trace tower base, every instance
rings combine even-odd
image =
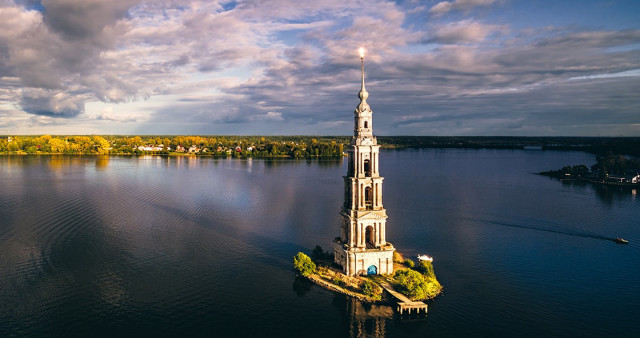
[[[347,247],[341,243],[334,243],[334,262],[342,267],[343,273],[350,276],[357,275],[393,274],[393,253],[396,249],[388,242],[384,247],[371,249]]]

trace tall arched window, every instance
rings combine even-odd
[[[367,177],[371,177],[371,164],[369,159],[365,159],[364,162],[364,168],[365,176]]]
[[[375,248],[375,232],[373,227],[371,226],[367,226],[365,232],[365,239],[367,248],[371,249]]]
[[[372,204],[373,196],[371,187],[366,187],[365,190],[365,205],[366,209],[371,210],[373,205]]]
[[[368,128],[368,121],[364,121],[364,128]]]

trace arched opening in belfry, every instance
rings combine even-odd
[[[364,121],[364,128],[368,128],[368,121]]]
[[[373,199],[372,188],[370,187],[366,187],[365,190],[365,205],[366,209],[372,209],[373,205],[372,201]]]
[[[368,249],[372,249],[375,248],[375,232],[373,227],[372,226],[368,226],[365,231],[366,246]]]
[[[364,168],[365,176],[367,177],[371,177],[371,163],[369,159],[365,159],[364,162]]]

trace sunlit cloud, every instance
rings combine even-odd
[[[573,77],[569,78],[569,80],[578,80],[601,79],[611,78],[626,77],[640,77],[640,69],[633,69],[635,70],[624,71],[622,72],[603,74],[588,75]]]
[[[442,15],[449,12],[454,11],[466,11],[470,10],[475,7],[484,6],[489,6],[501,0],[455,0],[453,1],[445,1],[439,2],[430,9],[429,12],[435,15]]]

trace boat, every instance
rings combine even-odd
[[[626,240],[620,237],[618,237],[614,240],[616,243],[623,244],[628,244],[628,240]]]
[[[425,261],[432,262],[433,260],[433,258],[432,257],[425,254],[426,255],[418,255],[417,257],[419,261]]]

